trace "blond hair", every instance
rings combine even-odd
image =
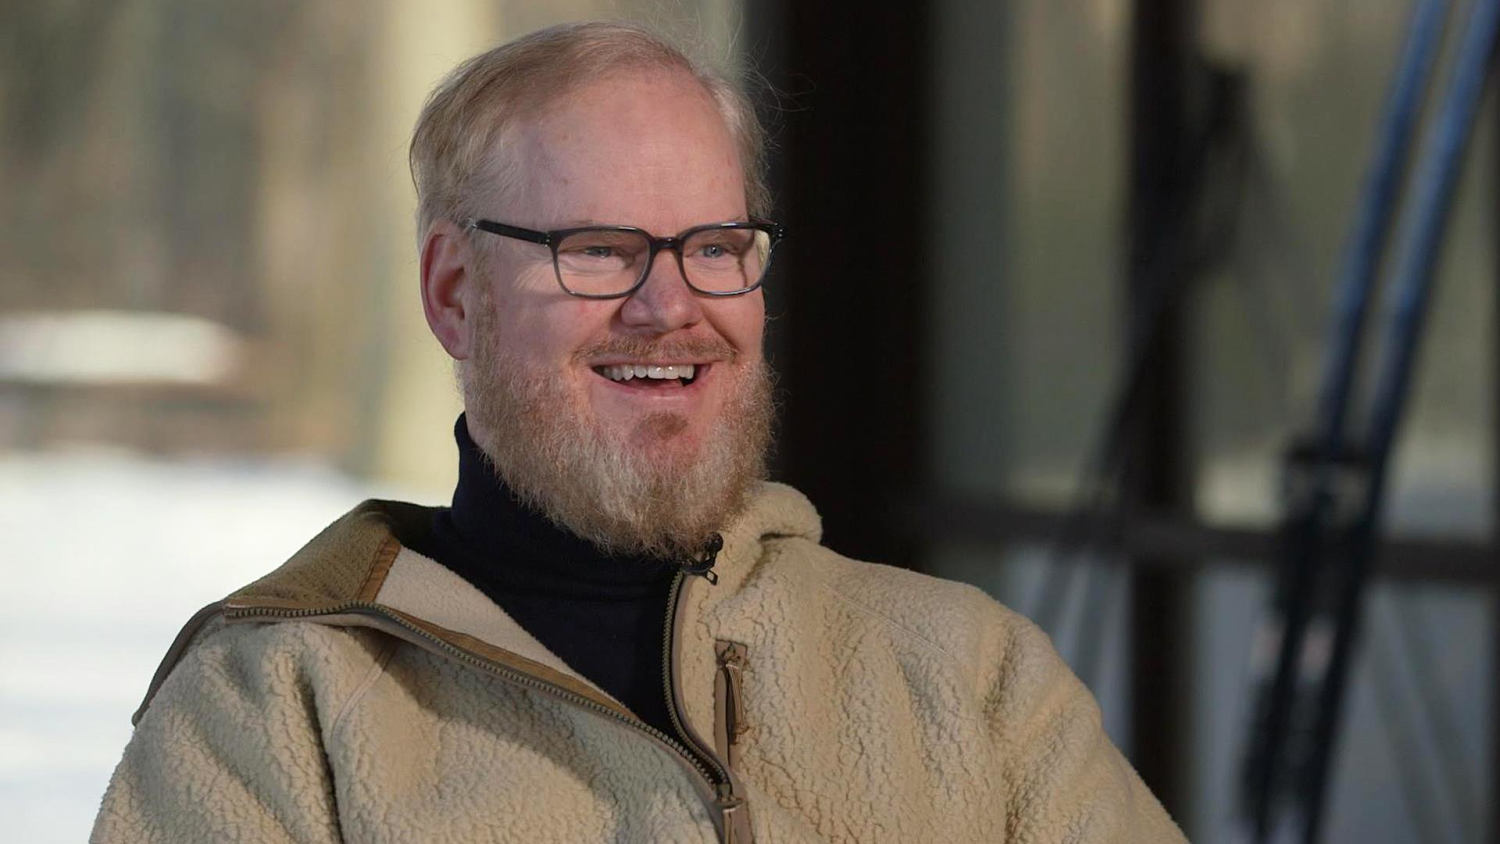
[[[690,58],[661,37],[640,26],[625,23],[587,22],[548,27],[473,57],[455,68],[430,95],[417,121],[409,151],[409,163],[418,198],[417,229],[419,247],[437,219],[461,220],[481,213],[472,203],[483,188],[509,189],[514,181],[513,130],[519,122],[538,117],[543,110],[581,85],[625,70],[674,69],[690,74],[711,95],[737,145],[744,176],[747,209],[752,216],[764,216],[770,209],[764,170],[764,132],[746,95],[736,83]]]

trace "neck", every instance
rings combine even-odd
[[[519,499],[497,474],[490,460],[469,435],[464,418],[460,417],[455,432],[459,453],[459,476],[452,500],[452,525],[459,538],[470,550],[511,560],[520,559],[574,562],[584,570],[572,574],[596,573],[605,577],[616,571],[626,577],[642,571],[658,571],[666,562],[636,555],[608,554],[564,527],[557,525]]]

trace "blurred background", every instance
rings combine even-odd
[[[460,59],[545,24],[596,16],[638,19],[747,74],[772,132],[778,218],[792,230],[767,293],[783,417],[775,474],[810,493],[835,550],[972,582],[1039,621],[1100,700],[1108,729],[1195,842],[1233,841],[1250,716],[1252,640],[1272,588],[1284,451],[1312,422],[1334,277],[1411,9],[1407,0],[1029,0],[911,4],[778,0],[425,0],[33,0],[0,4],[0,673],[0,812],[14,841],[81,840],[155,664],[190,613],[279,563],[324,524],[367,496],[445,503],[456,469],[450,428],[459,406],[450,367],[421,318],[406,143],[424,94]],[[1497,511],[1496,107],[1488,96],[1469,147],[1386,500],[1385,524],[1332,766],[1324,841],[1497,842]]]

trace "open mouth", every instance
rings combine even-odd
[[[693,383],[706,365],[692,364],[614,364],[592,367],[596,373],[613,382],[643,388],[655,388],[675,386],[687,386]]]

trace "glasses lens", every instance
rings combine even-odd
[[[769,261],[771,246],[770,233],[746,223],[740,226],[710,228],[692,232],[682,243],[683,267],[690,283],[700,290],[711,293],[731,293],[751,289],[760,283]]]
[[[632,288],[641,275],[650,247],[648,239],[641,233],[603,228],[578,231],[569,234],[558,242],[556,250],[556,269],[563,286],[571,293],[588,296],[604,296],[622,293]]]

